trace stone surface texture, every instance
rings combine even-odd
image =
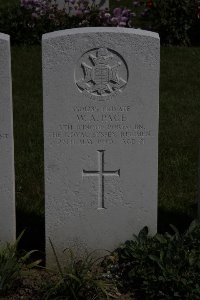
[[[62,259],[62,249],[71,248],[81,256],[85,250],[90,251],[97,249],[113,250],[147,225],[153,234],[157,229],[157,188],[158,154],[159,81],[160,44],[158,34],[140,30],[117,28],[80,28],[46,34],[43,38],[43,77],[44,99],[44,124],[45,184],[46,242],[47,264],[52,265],[56,262],[51,249],[49,238],[53,243],[60,259]]]
[[[0,243],[11,242],[15,240],[16,229],[15,228],[15,194],[14,171],[14,153],[13,130],[13,122],[12,101],[11,78],[11,68],[10,45],[10,39],[8,35],[2,34],[0,32]]]

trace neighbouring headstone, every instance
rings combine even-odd
[[[0,243],[11,242],[15,240],[16,233],[15,224],[15,191],[14,168],[14,153],[13,130],[13,122],[12,99],[11,76],[11,67],[10,44],[10,40],[9,36],[4,34],[0,33]]]
[[[92,28],[72,29],[43,35],[43,76],[44,98],[44,130],[45,140],[44,144],[45,164],[46,244],[47,264],[52,266],[55,261],[50,244],[51,240],[61,260],[64,248],[71,248],[80,255],[86,250],[91,251],[95,249],[112,250],[127,239],[131,239],[133,233],[137,234],[146,224],[154,234],[157,229],[157,183],[158,161],[158,135],[159,73],[159,49],[160,45],[158,34],[141,30],[101,27],[103,28]]]

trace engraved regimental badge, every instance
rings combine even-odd
[[[104,100],[108,99],[122,91],[125,86],[126,86],[128,78],[128,69],[126,64],[123,58],[117,53],[109,49],[103,48],[97,48],[85,53],[81,58],[78,63],[75,73],[75,78],[76,84],[79,90],[91,98],[97,100]]]

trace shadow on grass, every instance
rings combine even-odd
[[[158,209],[158,232],[161,233],[170,232],[168,233],[173,233],[173,231],[171,227],[170,228],[170,224],[174,225],[179,231],[181,233],[185,232],[188,228],[190,224],[193,220],[194,219],[191,215],[176,211],[167,211],[162,209]]]
[[[34,259],[42,259],[42,263],[40,264],[44,265],[45,261],[45,220],[43,215],[39,215],[32,212],[30,213],[21,211],[20,209],[17,209],[16,216],[17,214],[17,237],[24,230],[25,230],[24,234],[19,244],[19,249],[22,249],[26,251],[35,250],[39,250],[31,257]]]

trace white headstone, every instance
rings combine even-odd
[[[158,114],[159,92],[159,36],[155,33],[139,30],[116,28],[82,28],[50,33],[43,36],[44,121],[45,147],[46,239],[47,264],[53,264],[53,256],[49,241],[49,237],[58,252],[59,257],[62,258],[62,250],[66,248],[78,249],[79,254],[86,249],[90,251],[96,249],[112,250],[125,240],[129,239],[147,224],[153,234],[157,228],[157,183],[158,161]]]
[[[13,130],[13,123],[12,100],[11,75],[11,68],[10,45],[10,39],[8,35],[2,34],[0,32],[0,243],[11,242],[15,240],[16,231],[15,227],[15,194],[14,171],[14,153]]]

